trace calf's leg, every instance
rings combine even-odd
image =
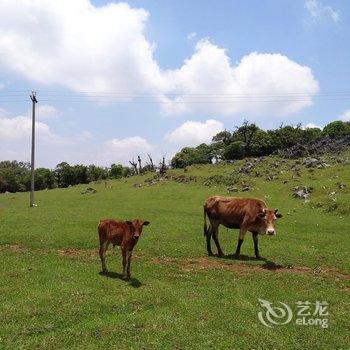
[[[126,278],[130,278],[131,274],[130,273],[130,267],[132,254],[132,250],[128,250],[127,253],[127,257],[126,255],[127,261],[127,267],[126,271],[127,273]]]
[[[130,267],[132,250],[130,250],[126,248],[122,248],[123,266],[123,279],[129,279],[130,277]]]
[[[252,234],[254,245],[254,249],[256,258],[260,258],[260,256],[258,246],[258,234],[257,232],[253,232]]]
[[[109,244],[108,241],[100,241],[100,245],[99,254],[101,261],[102,267],[102,271],[103,273],[107,273],[108,272],[106,264],[106,252]]]
[[[123,247],[121,249],[122,256],[123,270],[123,279],[126,279],[127,277],[127,249]]]

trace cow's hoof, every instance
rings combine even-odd
[[[224,254],[221,250],[221,252],[218,252],[218,257],[222,258],[223,256],[224,258]]]
[[[241,257],[241,255],[237,253],[234,253],[233,256],[235,259],[240,259]]]
[[[208,252],[208,256],[214,256],[213,252],[209,251],[211,252]]]
[[[122,279],[125,280],[129,280],[130,279],[130,275],[123,275]]]
[[[100,272],[104,275],[107,275],[108,274],[108,270],[102,270],[102,272]]]
[[[256,255],[255,259],[256,258],[258,260],[262,260],[263,259],[260,255]]]

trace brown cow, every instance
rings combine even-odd
[[[107,273],[106,258],[106,252],[110,243],[120,246],[123,260],[123,279],[127,279],[130,278],[130,266],[132,251],[137,242],[142,232],[142,227],[150,224],[150,222],[137,219],[130,221],[118,221],[111,219],[101,220],[98,226],[99,239],[100,243],[100,248],[99,253],[102,265],[102,271],[105,275]]]
[[[245,235],[247,231],[251,231],[253,236],[255,255],[260,259],[258,247],[258,234],[265,235],[263,234],[276,235],[275,224],[275,220],[282,217],[282,214],[278,213],[278,209],[272,210],[267,209],[266,203],[259,199],[231,197],[214,196],[208,198],[204,204],[204,232],[207,242],[207,249],[208,255],[213,255],[211,248],[211,236],[212,236],[217,248],[219,256],[224,256],[220,246],[218,238],[218,228],[220,224],[228,228],[240,229],[238,243],[235,255],[239,258],[241,246],[244,240]],[[207,229],[206,216],[208,216],[210,223],[209,229]]]

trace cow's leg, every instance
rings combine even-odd
[[[235,254],[233,254],[237,257],[241,256],[240,255],[240,251],[242,243],[243,245],[245,235],[247,231],[247,229],[245,227],[241,227],[240,229],[238,242]]]
[[[206,238],[207,248],[207,252],[209,256],[213,256],[213,253],[211,249],[211,242],[212,228],[212,224],[210,223],[209,227],[206,231]]]
[[[215,226],[217,227],[213,227],[212,236],[218,251],[218,256],[222,256],[224,255],[222,250],[221,249],[219,242],[218,235],[218,229],[219,225]]]
[[[107,242],[109,241],[100,241],[100,245],[99,254],[101,260],[102,268],[102,273],[106,274],[108,272],[106,264],[106,252],[108,248],[109,243]]]
[[[256,258],[259,259],[260,257],[258,246],[258,234],[257,232],[253,232],[252,234],[254,245],[254,249]]]

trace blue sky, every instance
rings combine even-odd
[[[281,122],[306,125],[312,123],[321,127],[335,119],[350,120],[350,67],[349,26],[350,2],[325,0],[287,1],[129,1],[122,4],[115,2],[78,0],[70,1],[15,1],[3,0],[0,7],[0,159],[29,160],[30,127],[28,91],[38,90],[38,138],[37,159],[38,165],[53,167],[60,161],[66,160],[72,163],[95,163],[106,165],[116,162],[125,163],[134,156],[150,153],[157,159],[164,154],[169,158],[184,145],[193,145],[209,141],[213,134],[223,129],[232,129],[245,118],[266,129],[279,126]],[[107,92],[131,94],[127,102],[117,103],[110,98],[100,97]],[[261,102],[261,95],[273,100],[280,97],[284,102]],[[291,93],[300,97],[302,101],[289,101]],[[147,103],[140,103],[139,93],[147,94],[140,99]],[[89,90],[89,96],[81,95]],[[337,92],[349,92],[342,96]]]

